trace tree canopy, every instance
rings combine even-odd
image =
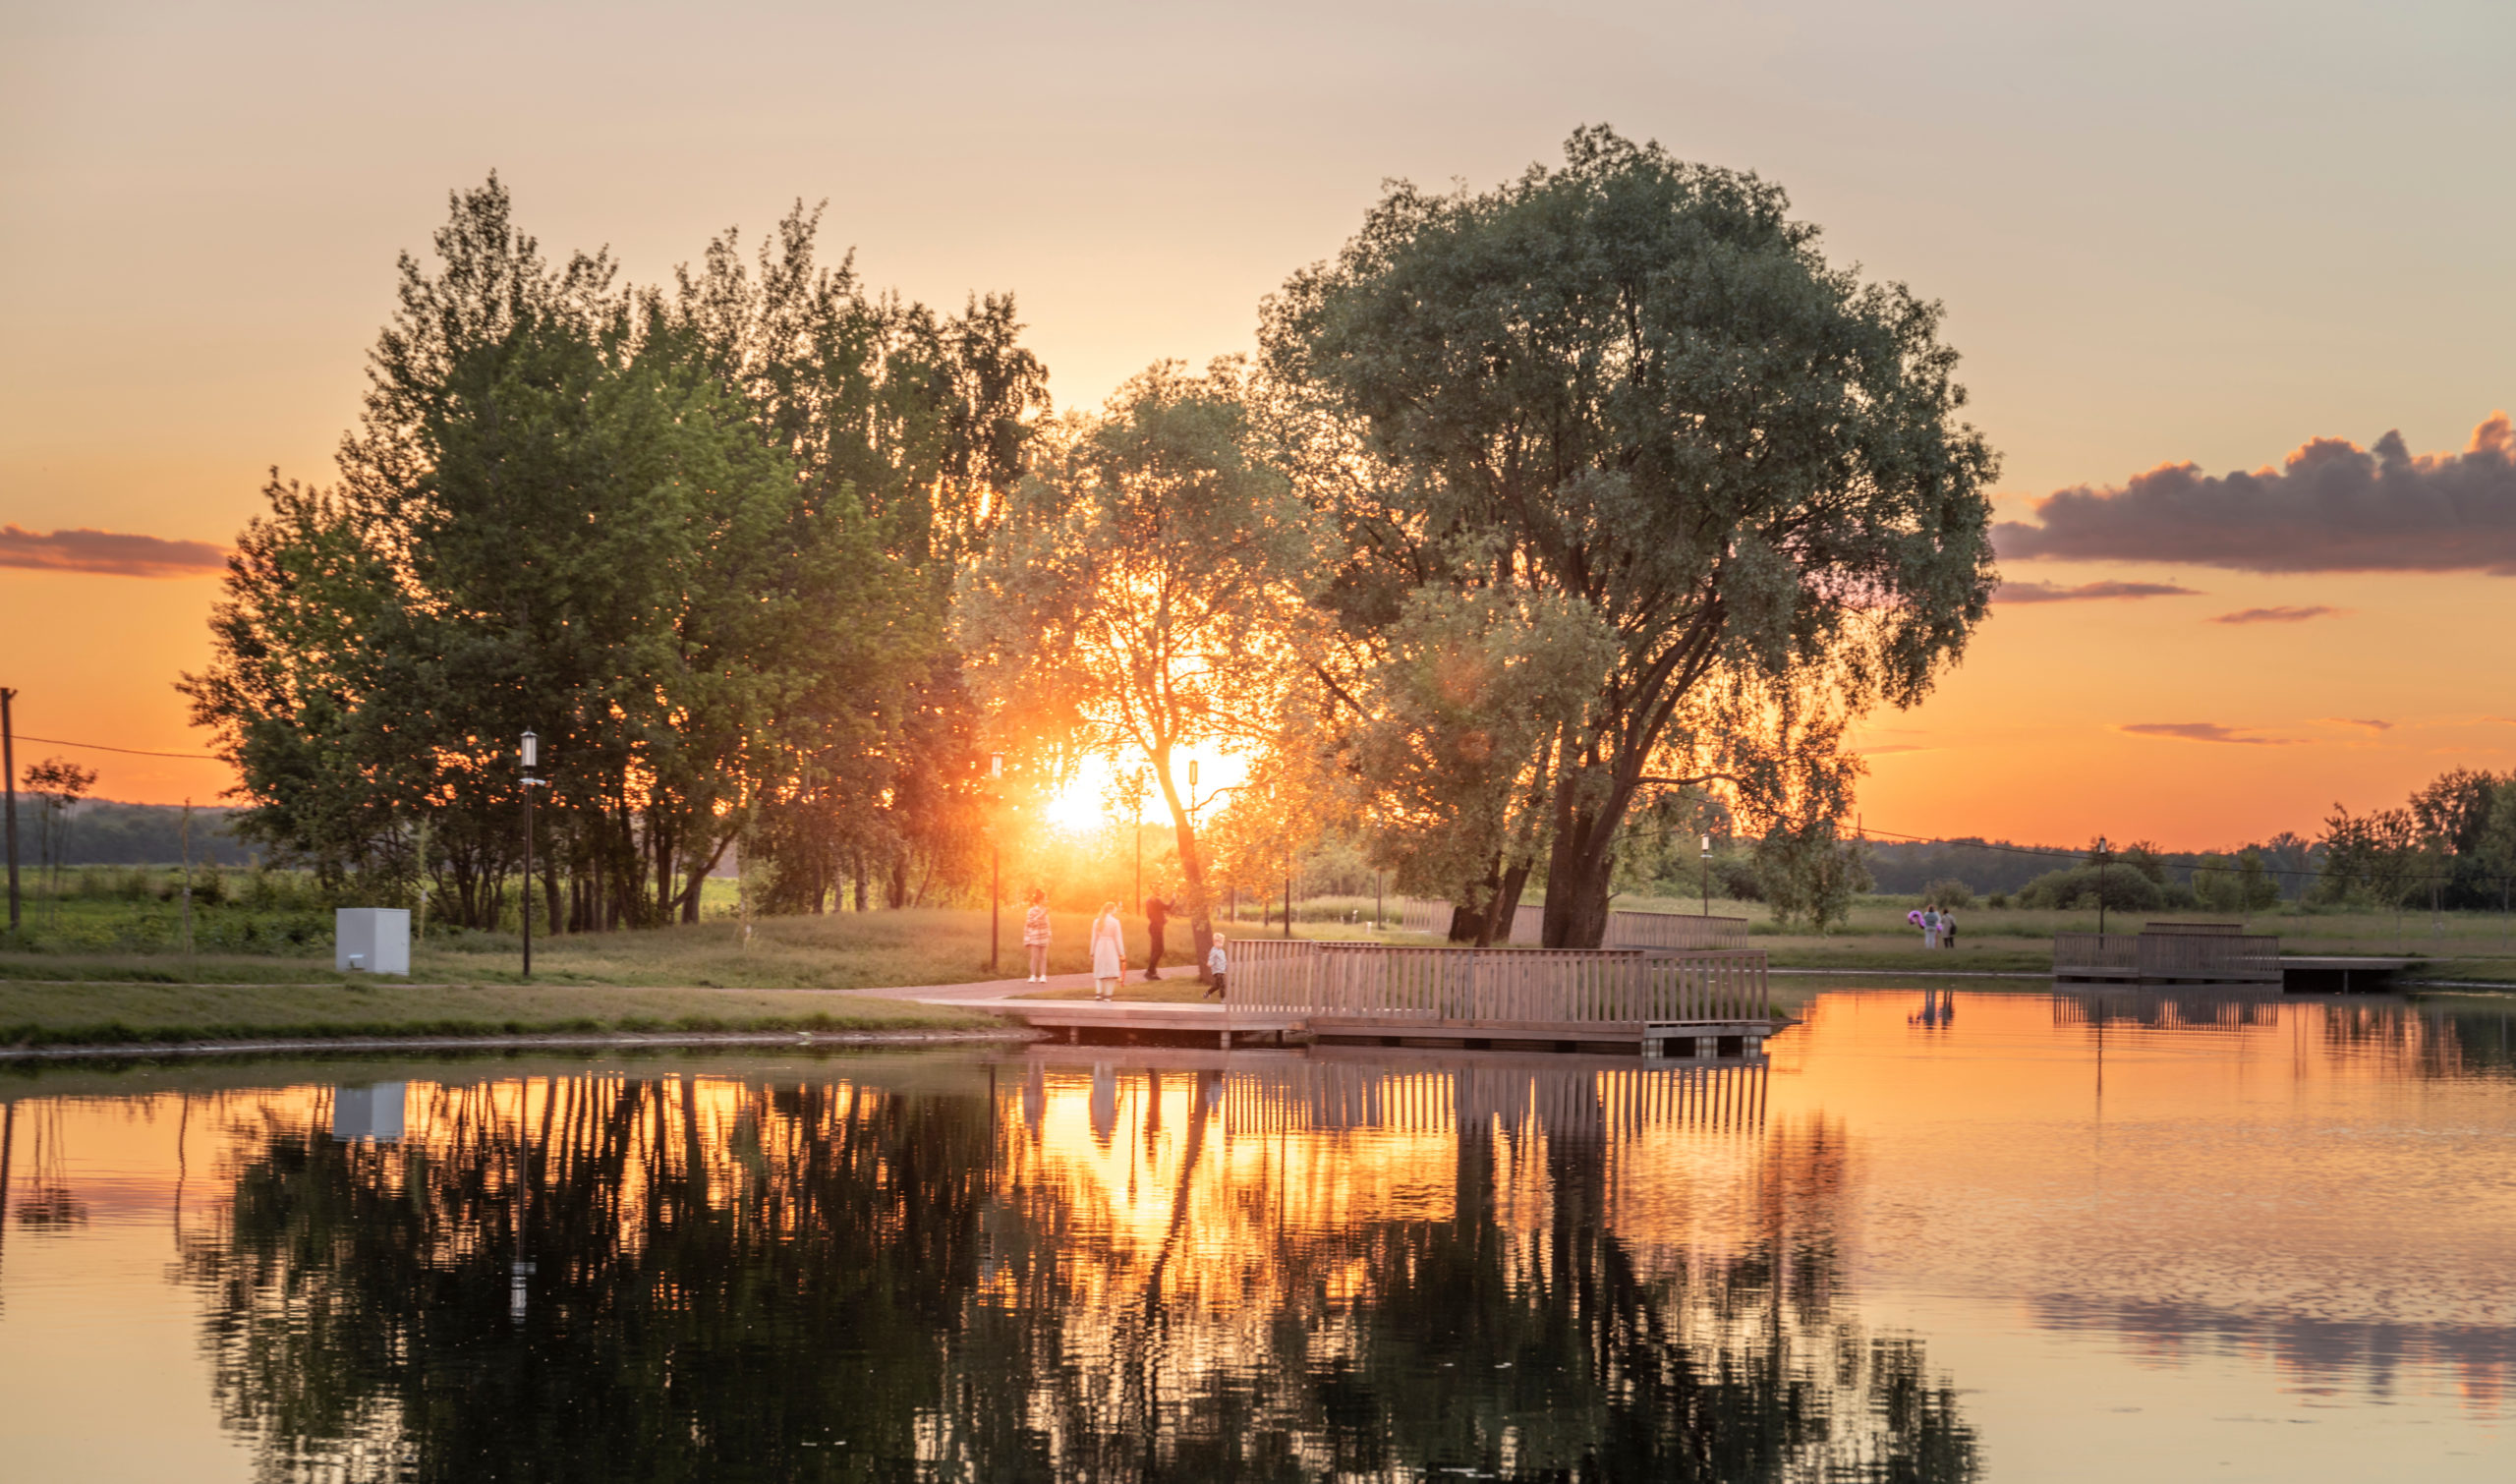
[[[1919,700],[1984,615],[1994,576],[1987,532],[1994,454],[1956,415],[1964,400],[1934,304],[1830,264],[1776,186],[1586,128],[1569,142],[1566,162],[1481,194],[1394,187],[1336,259],[1296,275],[1264,310],[1263,364],[1315,455],[1304,488],[1341,524],[1348,553],[1333,590],[1339,617],[1374,658],[1408,663],[1406,623],[1426,588],[1498,595],[1493,610],[1587,626],[1604,660],[1582,673],[1578,708],[1518,762],[1546,846],[1546,943],[1596,944],[1604,928],[1618,829],[1641,792],[1721,776],[1772,818],[1833,818],[1852,776],[1838,746],[1845,724],[1871,707]],[[1349,690],[1361,724],[1390,716]]]

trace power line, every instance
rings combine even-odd
[[[40,743],[138,756],[166,758],[196,761],[227,761],[213,755],[177,753],[143,750],[67,740],[37,737],[26,734],[19,734],[22,740]]]

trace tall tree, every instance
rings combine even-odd
[[[1101,417],[1071,424],[1014,494],[986,548],[963,573],[953,623],[973,675],[1004,734],[1062,734],[1076,750],[1101,754],[1120,769],[1148,765],[1174,829],[1182,880],[1174,909],[1189,914],[1200,958],[1212,940],[1210,893],[1182,756],[1192,746],[1258,748],[1270,742],[1318,553],[1309,519],[1285,477],[1259,454],[1236,364],[1224,360],[1195,377],[1173,363],[1159,363],[1121,387]]]
[[[1768,816],[1802,818],[1837,807],[1851,780],[1838,746],[1843,725],[1877,704],[1919,700],[1984,615],[1994,575],[1987,533],[1994,454],[1956,415],[1963,402],[1933,304],[1829,264],[1777,187],[1589,128],[1572,137],[1565,163],[1479,195],[1394,187],[1337,259],[1296,275],[1266,308],[1261,339],[1270,381],[1367,455],[1379,488],[1347,476],[1304,485],[1347,529],[1353,559],[1332,591],[1349,629],[1394,618],[1401,589],[1423,584],[1545,595],[1581,607],[1615,642],[1614,656],[1587,679],[1579,714],[1561,728],[1543,773],[1548,846],[1545,942],[1595,945],[1604,931],[1619,827],[1643,790],[1726,778]]]

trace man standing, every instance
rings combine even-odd
[[[1158,979],[1165,948],[1165,936],[1170,910],[1169,904],[1158,895],[1147,899],[1144,906],[1148,929],[1149,950],[1144,982],[1152,982]]]

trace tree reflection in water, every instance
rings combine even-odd
[[[220,1405],[273,1479],[1415,1479],[1446,1471],[1514,1478],[1940,1480],[1976,1474],[1974,1438],[1915,1341],[1865,1335],[1838,1297],[1835,1208],[1855,1170],[1835,1126],[1763,1123],[1758,1069],[1269,1062],[1054,1062],[1041,1054],[996,1066],[847,1067],[800,1084],[616,1074],[413,1086],[408,1138],[345,1143],[302,1104],[232,1131],[230,1214],[184,1244],[184,1275],[204,1289]]]

